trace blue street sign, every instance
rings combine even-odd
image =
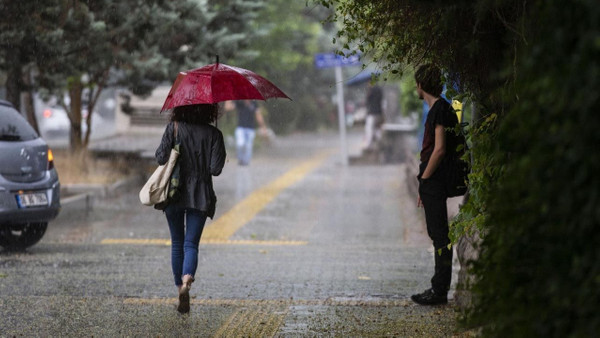
[[[360,55],[357,54],[346,57],[333,53],[319,53],[315,55],[315,66],[320,69],[325,68],[339,67],[346,66],[356,66],[361,64],[360,59]]]

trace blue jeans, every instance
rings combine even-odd
[[[195,276],[198,262],[198,248],[201,236],[207,217],[206,213],[196,209],[184,208],[173,205],[169,205],[165,210],[166,217],[168,222],[171,236],[171,255],[172,271],[174,276],[175,286],[183,285],[182,276],[187,275]]]
[[[248,165],[252,157],[253,143],[256,134],[255,130],[251,128],[237,127],[235,131],[236,145],[237,155],[238,161],[240,165]]]

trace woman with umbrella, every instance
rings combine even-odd
[[[160,165],[167,163],[172,148],[179,142],[179,197],[169,202],[164,211],[169,225],[172,243],[171,257],[174,279],[179,295],[179,304],[177,310],[182,314],[190,311],[189,293],[197,268],[199,243],[206,219],[214,216],[217,199],[213,187],[212,176],[218,176],[224,167],[226,152],[221,131],[211,124],[217,120],[219,109],[217,103],[229,100],[259,99],[263,100],[273,97],[287,97],[284,93],[267,80],[248,70],[218,63],[179,73],[160,112],[172,109],[171,120],[167,126],[155,156]]]
[[[189,293],[197,268],[199,243],[206,219],[215,215],[216,197],[213,187],[212,176],[218,176],[224,167],[226,155],[222,132],[212,125],[218,115],[218,104],[198,104],[175,107],[172,112],[171,121],[167,126],[162,138],[161,143],[156,151],[156,158],[159,164],[163,165],[167,162],[171,151],[177,140],[179,142],[180,192],[177,199],[169,202],[164,211],[167,219],[170,231],[172,244],[171,261],[175,284],[179,291],[179,300],[178,311],[182,313],[189,313]]]

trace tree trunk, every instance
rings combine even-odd
[[[108,71],[106,71],[103,76],[98,82],[96,86],[95,90],[90,89],[87,106],[88,113],[86,119],[87,130],[83,142],[83,148],[87,149],[90,139],[92,130],[91,123],[92,116],[99,97],[104,88],[106,82],[108,77]]]
[[[70,147],[71,151],[77,154],[81,153],[84,148],[82,141],[81,116],[82,101],[81,96],[82,96],[83,86],[79,77],[75,76],[69,85],[68,90],[70,98],[70,104],[67,110],[68,117],[71,123],[70,140]]]
[[[23,77],[22,78],[25,89],[24,94],[24,111],[26,115],[28,121],[38,134],[40,134],[37,118],[35,112],[34,99],[33,88],[31,78],[31,71],[32,67],[28,67],[23,73]]]

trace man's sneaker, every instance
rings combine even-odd
[[[411,298],[415,303],[422,305],[438,305],[447,303],[447,293],[436,293],[433,289],[429,289],[419,294],[412,295]]]

